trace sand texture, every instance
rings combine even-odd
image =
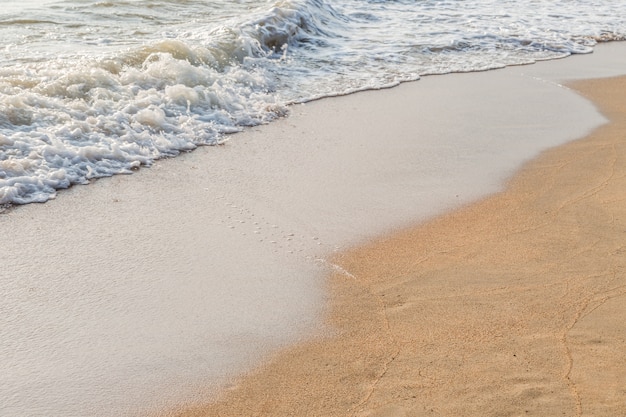
[[[418,226],[338,254],[333,261],[340,268],[327,280],[331,296],[328,323],[335,333],[283,351],[225,393],[219,402],[185,410],[181,416],[626,416],[626,90],[626,77],[577,82],[572,86],[596,103],[610,122],[583,139],[545,152],[522,168],[503,192]]]

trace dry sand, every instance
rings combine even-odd
[[[503,192],[423,224],[337,255],[333,261],[346,271],[333,273],[328,282],[332,296],[328,321],[337,334],[287,349],[243,379],[216,403],[187,410],[179,416],[613,416],[626,416],[626,88],[626,77],[579,82],[572,86],[594,101],[610,122],[583,139],[542,153],[540,157],[524,165]]]

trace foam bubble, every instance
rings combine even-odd
[[[189,108],[191,106],[198,104],[200,101],[200,95],[197,91],[192,88],[179,84],[173,86],[169,86],[165,88],[165,93],[168,97],[172,101],[179,105],[185,105]]]
[[[165,112],[161,109],[155,106],[151,106],[137,112],[135,116],[135,120],[141,124],[150,126],[157,129],[161,129],[165,124]]]

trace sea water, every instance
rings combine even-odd
[[[88,182],[93,178],[129,173],[158,159],[222,141],[225,134],[270,121],[289,112],[289,104],[334,95],[392,86],[424,75],[485,70],[590,52],[597,42],[626,38],[626,8],[621,0],[530,1],[508,0],[395,0],[283,0],[279,1],[225,0],[21,0],[7,0],[0,7],[0,205],[42,202],[54,197],[57,190]]]

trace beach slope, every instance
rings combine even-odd
[[[409,228],[336,255],[332,261],[339,266],[328,282],[332,296],[329,323],[337,334],[288,349],[242,380],[217,403],[185,410],[180,416],[296,415],[301,416],[492,416],[518,415],[611,416],[626,415],[626,191],[626,77],[572,83],[572,87],[595,102],[610,122],[582,139],[548,151],[526,164],[502,192],[413,228]]]

